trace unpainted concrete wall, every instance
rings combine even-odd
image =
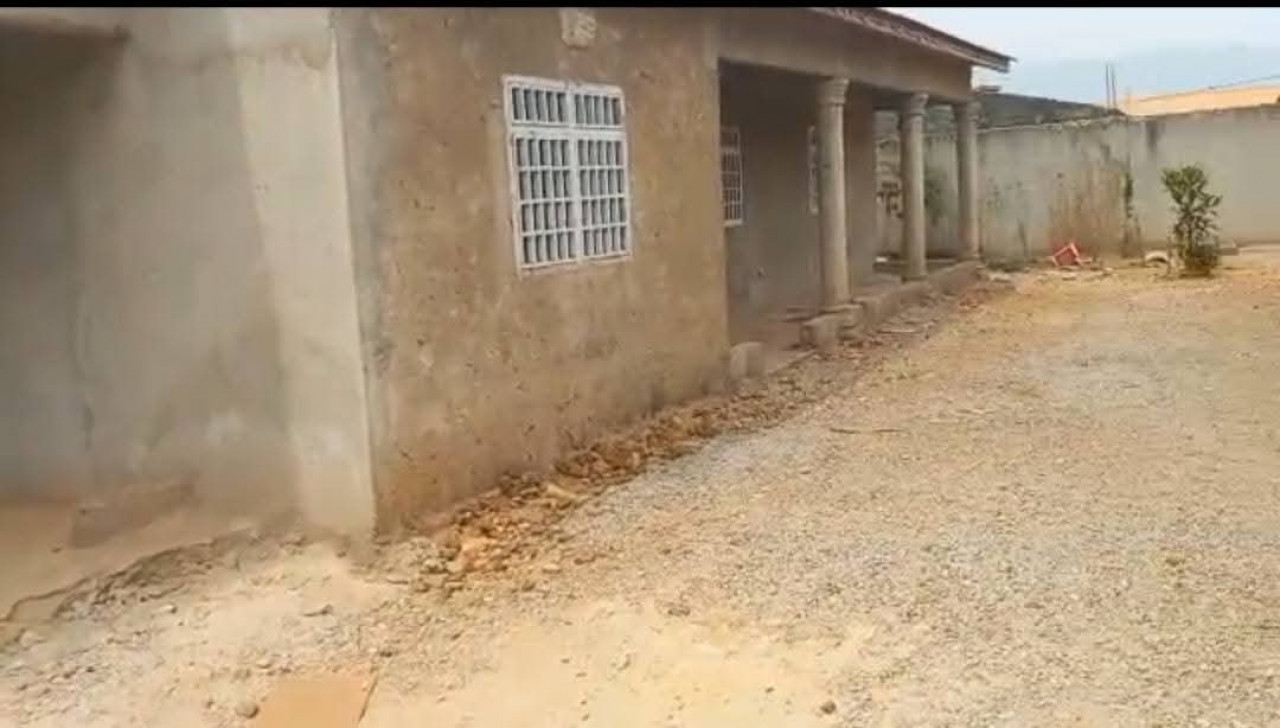
[[[336,65],[327,10],[144,9],[119,11],[129,36],[122,42],[92,47],[76,65],[58,64],[68,41],[36,33],[5,44],[7,114],[0,145],[21,161],[4,167],[5,200],[0,209],[6,295],[0,325],[21,344],[3,349],[3,421],[5,436],[0,486],[7,495],[109,498],[114,490],[137,484],[186,482],[207,506],[260,516],[299,510],[318,525],[359,532],[372,524],[372,499],[342,152]],[[34,422],[23,415],[36,408],[45,415]]]
[[[981,131],[979,135],[983,253],[990,259],[1020,259],[1045,255],[1071,239],[1094,251],[1119,251],[1125,234],[1124,176],[1132,175],[1132,219],[1128,222],[1135,247],[1164,247],[1172,220],[1169,199],[1160,182],[1161,169],[1195,162],[1204,166],[1210,177],[1210,190],[1223,196],[1219,220],[1223,237],[1242,244],[1280,241],[1280,209],[1275,204],[1274,190],[1280,185],[1280,107],[1257,107],[1171,116],[1121,120],[1104,120]],[[929,138],[928,165],[944,171],[944,179],[954,179],[954,139],[946,135]],[[946,224],[954,224],[954,210],[945,211]]]
[[[925,185],[926,250],[929,257],[949,258],[959,255],[958,205],[955,148],[955,138],[952,133],[926,138]],[[876,175],[877,184],[875,217],[877,222],[875,246],[878,253],[893,256],[901,255],[903,242],[903,209],[900,136],[895,133],[880,137],[875,143]],[[886,114],[896,122],[897,114]]]
[[[621,422],[720,384],[728,348],[723,239],[720,216],[716,63],[705,26],[688,12],[610,9],[597,10],[595,39],[586,49],[562,43],[561,15],[553,7],[502,10],[351,9],[340,12],[343,88],[354,224],[381,521],[388,527],[494,485],[502,472],[547,466],[556,454]],[[626,94],[634,254],[621,262],[581,264],[523,276],[517,272],[512,235],[502,83],[503,74],[617,84]]]

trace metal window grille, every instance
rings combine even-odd
[[[625,108],[620,88],[513,77],[506,78],[505,84],[513,195],[515,242],[521,267],[536,268],[583,260],[626,256],[630,251],[628,163],[624,123]]]
[[[740,132],[737,127],[726,126],[721,128],[721,160],[723,217],[725,226],[737,226],[743,223],[744,211],[743,171]]]
[[[819,214],[819,167],[818,163],[819,153],[815,126],[809,126],[807,137],[808,191],[808,206],[810,214]]]

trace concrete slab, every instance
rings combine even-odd
[[[261,706],[261,710],[251,724],[255,728],[356,728],[364,714],[375,680],[372,669],[365,668],[349,674],[325,674],[287,677],[276,685]]]

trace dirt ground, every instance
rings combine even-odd
[[[923,725],[1280,726],[1280,249],[1255,249],[1225,260],[1229,269],[1210,281],[1164,281],[1149,269],[1016,276],[1009,292],[915,309],[881,330],[879,347],[847,347],[836,359],[804,361],[733,405],[741,417],[777,410],[782,399],[800,404],[771,428],[720,426],[721,436],[675,447],[681,457],[655,459],[628,483],[576,490],[590,478],[513,486],[506,515],[465,512],[449,538],[398,542],[367,558],[324,544],[251,538],[183,552],[81,594],[49,625],[28,631],[0,654],[0,726],[240,727],[277,682],[302,673],[372,669],[378,675],[361,726],[685,727]],[[540,520],[533,506],[559,501],[564,520]]]

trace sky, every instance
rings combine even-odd
[[[1057,60],[1113,57],[1175,47],[1211,47],[1237,45],[1273,47],[1280,44],[1280,8],[959,8],[886,8],[1019,59],[1034,60]]]
[[[1258,79],[1280,84],[1280,8],[957,8],[886,8],[1015,58],[1010,75],[981,71],[974,77],[977,83],[995,83],[1010,92],[1096,103],[1105,98],[1105,62],[1115,62],[1121,94],[1159,94]]]

